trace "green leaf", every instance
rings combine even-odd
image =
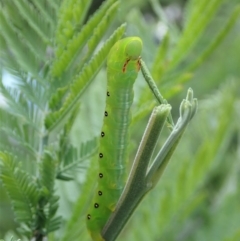
[[[125,30],[125,23],[116,30],[106,42],[96,55],[90,60],[89,64],[85,65],[81,73],[77,76],[75,78],[71,87],[70,93],[66,99],[64,104],[60,110],[52,113],[48,114],[45,120],[45,125],[49,132],[50,132],[62,123],[66,117],[75,107],[78,103],[82,94],[83,94],[86,89],[100,69],[105,60],[108,53],[111,48],[115,42],[121,38]]]
[[[59,12],[59,15],[58,24],[55,37],[55,41],[57,46],[56,51],[57,56],[59,57],[65,49],[70,39],[74,38],[73,37],[82,25],[86,17],[87,12],[91,3],[91,0],[66,0],[62,2]]]
[[[32,6],[27,0],[13,0],[14,3],[23,19],[25,19],[28,23],[35,31],[38,35],[44,42],[48,43],[50,39],[51,33],[48,28],[47,25],[45,17],[39,20],[39,14]]]
[[[93,33],[87,44],[88,48],[88,50],[87,52],[81,61],[81,63],[78,67],[78,69],[82,69],[83,65],[88,62],[97,46],[99,45],[99,39],[101,39],[104,35],[106,32],[108,28],[110,23],[112,23],[114,17],[115,17],[117,9],[118,11],[119,2],[117,1],[109,7],[109,8],[106,12],[96,28],[95,28]]]
[[[81,143],[79,148],[67,145],[68,146],[61,146],[59,156],[61,165],[57,173],[57,178],[63,180],[70,180],[74,178],[71,178],[76,170],[80,171],[79,170],[79,166],[81,168],[86,168],[86,163],[85,161],[87,160],[97,152],[97,138],[93,138],[93,139],[86,142]]]
[[[42,187],[47,189],[47,196],[51,196],[54,191],[54,185],[55,181],[57,164],[56,159],[54,159],[53,155],[51,152],[47,151],[45,151],[43,159],[40,165],[40,177],[39,181],[40,181]]]
[[[21,41],[14,30],[14,28],[11,24],[11,22],[7,20],[2,11],[0,11],[0,20],[1,24],[0,28],[3,36],[8,46],[11,50],[15,58],[18,59],[18,63],[24,71],[29,72],[36,76],[37,76],[36,60],[35,58],[29,51],[26,47],[24,42]]]
[[[115,1],[113,0],[108,0],[103,4],[83,27],[80,32],[78,31],[76,35],[69,39],[67,43],[63,44],[64,49],[66,45],[66,49],[63,51],[62,47],[56,49],[56,57],[55,61],[52,66],[52,76],[57,77],[61,76],[64,71],[70,66],[72,62],[78,54],[78,53],[82,52],[82,50],[88,40],[92,35],[94,29],[98,28],[98,25],[104,17],[106,13],[106,12]],[[110,22],[109,22],[105,24],[107,24],[108,27],[110,24]],[[67,27],[70,28],[70,26]],[[111,9],[114,10],[116,9]]]
[[[52,7],[51,6],[51,2],[54,2],[54,0],[52,1],[42,1],[34,0],[32,1],[35,6],[38,10],[43,19],[44,19],[50,24],[52,28],[55,27],[56,17],[56,16]]]
[[[34,179],[30,175],[25,172],[19,167],[19,162],[11,154],[7,153],[0,152],[0,158],[1,172],[0,177],[4,187],[5,187],[7,192],[10,197],[16,219],[19,222],[23,222],[30,227],[34,224],[36,212],[36,206],[38,201],[39,195],[39,190]]]
[[[77,200],[74,205],[73,210],[70,217],[67,222],[65,229],[61,238],[61,241],[76,240],[80,237],[86,237],[90,236],[86,233],[85,222],[86,212],[95,187],[96,181],[95,175],[97,166],[95,165],[96,159],[92,158],[90,165],[90,167],[87,172],[86,177],[86,179],[81,189],[81,192]],[[84,194],[88,193],[87,194],[89,195],[82,195]]]

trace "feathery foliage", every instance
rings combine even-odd
[[[68,139],[67,141],[64,137],[59,141],[61,141],[60,148],[58,155],[60,163],[58,172],[57,173],[57,178],[63,180],[69,180],[73,179],[71,176],[82,168],[83,169],[87,167],[86,163],[84,162],[87,160],[97,152],[97,139],[95,138],[89,141],[82,143],[81,142],[80,148],[77,148],[72,146],[68,144]]]
[[[5,153],[0,153],[1,163],[1,179],[4,185],[8,191],[12,201],[15,212],[16,218],[18,222],[23,222],[30,226],[34,223],[34,217],[36,214],[34,208],[36,206],[38,198],[38,189],[32,178],[25,172],[21,170],[21,168],[16,160],[11,154]]]
[[[100,69],[103,63],[106,58],[106,55],[109,51],[115,42],[120,39],[123,34],[125,29],[125,25],[122,25],[117,29],[111,37],[99,51],[91,60],[89,64],[85,65],[81,73],[75,77],[71,86],[70,93],[65,100],[63,105],[60,110],[49,114],[46,118],[45,124],[47,128],[51,131],[58,125],[63,121],[66,116],[77,104],[80,98],[84,91],[91,82],[97,73]]]
[[[82,27],[81,32],[77,32],[75,28],[75,34],[70,34],[73,30],[71,28],[75,27],[71,25],[71,19],[67,18],[70,15],[67,15],[67,11],[73,7],[69,4],[66,9],[64,9],[65,20],[64,26],[67,22],[67,31],[70,31],[68,38],[66,44],[63,40],[60,42],[64,42],[64,49],[61,48],[62,44],[57,48],[56,53],[56,59],[52,67],[52,76],[59,76],[67,69],[74,59],[79,53],[83,48],[92,35],[93,29],[96,33],[96,28],[99,29],[99,24],[101,27],[101,21],[106,28],[112,23],[105,20],[115,13],[118,2],[111,0],[107,0],[102,6],[86,24]],[[57,35],[55,39],[59,39],[59,43],[62,37],[61,35]],[[75,9],[79,9],[81,5],[79,5]],[[114,2],[114,6],[110,8],[110,7]],[[69,17],[72,18],[72,16]],[[61,26],[58,27],[61,28]],[[77,2],[76,5],[77,6]]]
[[[240,236],[239,223],[239,146],[239,80],[239,34],[236,28],[239,24],[240,7],[238,0],[229,1],[219,0],[187,0],[183,8],[179,7],[181,14],[180,21],[176,23],[169,19],[168,11],[173,7],[169,1],[148,0],[153,9],[146,8],[147,1],[107,0],[89,16],[96,1],[78,0],[0,0],[0,76],[0,205],[0,237],[6,240],[62,240],[82,240],[91,241],[84,222],[87,210],[96,182],[96,154],[102,113],[105,100],[101,91],[105,86],[106,78],[104,64],[109,51],[116,41],[120,39],[126,31],[128,36],[137,35],[143,39],[144,47],[143,56],[163,96],[172,102],[174,119],[179,94],[190,82],[198,99],[206,99],[200,103],[200,110],[180,144],[180,146],[155,190],[149,194],[141,204],[118,240],[180,240],[199,241],[204,239],[214,241],[238,241]],[[137,81],[134,91],[133,122],[130,129],[132,136],[129,151],[131,161],[144,126],[144,120],[155,104],[151,93],[142,82]],[[158,23],[163,24],[168,31],[161,37],[158,45],[153,42]],[[86,135],[90,129],[96,129],[95,123],[99,123],[98,133]],[[14,224],[11,218],[10,203],[15,219]],[[149,18],[149,10],[153,17]]]
[[[77,240],[81,237],[82,239],[85,238],[85,240],[89,240],[89,236],[86,232],[86,227],[81,224],[83,224],[85,220],[86,212],[88,205],[91,200],[93,193],[92,191],[93,191],[96,185],[96,179],[94,174],[96,173],[96,165],[93,164],[96,162],[96,158],[93,158],[90,163],[91,168],[89,168],[86,175],[86,179],[87,181],[82,185],[81,189],[81,193],[78,197],[74,205],[73,212],[72,212],[70,217],[68,220],[66,225],[62,236],[61,241],[66,241],[70,239],[73,240]],[[89,193],[89,190],[91,190],[91,195],[81,195],[84,193]]]
[[[6,103],[1,109],[0,130],[1,136],[0,145],[1,149],[9,152],[1,152],[1,180],[11,200],[16,220],[21,228],[20,233],[29,239],[43,240],[49,233],[61,228],[61,218],[57,213],[59,205],[59,198],[56,194],[56,180],[66,181],[74,180],[79,171],[86,169],[87,165],[86,160],[96,153],[97,143],[97,138],[89,139],[74,146],[71,140],[71,130],[78,114],[80,97],[101,68],[112,45],[121,38],[125,30],[125,25],[120,26],[105,43],[99,51],[97,48],[115,16],[119,3],[112,0],[108,1],[92,16],[88,18],[88,12],[91,1],[68,0],[62,1],[57,0],[49,1],[24,0],[18,1],[1,1],[0,19],[1,23],[1,61],[3,68],[1,72],[2,81],[6,70],[15,81],[10,85],[1,81],[0,91]],[[59,132],[50,132],[45,129],[45,123],[50,123],[51,128],[56,124],[56,120],[62,120],[67,115],[65,121],[59,125]],[[59,69],[57,80],[53,69]],[[88,43],[88,52],[84,51]],[[78,64],[80,56],[82,61]],[[58,113],[53,114],[51,110]],[[68,88],[69,83],[72,87]],[[56,91],[57,95],[52,94]]]

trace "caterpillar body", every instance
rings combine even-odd
[[[99,155],[99,163],[98,182],[97,189],[88,213],[87,216],[87,227],[94,241],[102,241],[104,240],[101,235],[101,231],[110,215],[114,210],[117,202],[124,188],[126,179],[126,171],[127,149],[129,135],[128,131],[131,120],[131,113],[130,109],[133,101],[133,85],[137,77],[140,67],[140,56],[142,49],[142,42],[140,38],[136,37],[127,37],[117,42],[110,51],[107,61],[107,95],[106,106],[104,114],[104,122],[100,136]]]

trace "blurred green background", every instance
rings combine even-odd
[[[215,50],[192,74],[190,79],[179,85],[179,90],[173,94],[168,88],[168,82],[159,85],[162,95],[167,97],[173,108],[173,115],[175,122],[179,115],[178,110],[180,101],[184,98],[189,87],[193,88],[195,97],[199,99],[199,110],[189,126],[158,186],[147,196],[136,211],[119,240],[182,241],[236,241],[240,240],[240,127],[239,123],[240,113],[240,18],[219,46]],[[112,27],[111,31],[123,21],[127,22],[127,35],[132,36],[136,35],[142,38],[144,45],[144,51],[142,56],[148,66],[152,66],[155,54],[164,37],[165,29],[169,30],[173,48],[177,45],[191,6],[198,0],[189,1],[169,0],[160,1],[165,18],[163,22],[159,17],[153,1],[137,0],[122,0],[118,16]],[[104,109],[106,82],[105,67],[99,73],[84,96],[79,116],[72,131],[72,141],[76,144],[81,140],[87,140],[99,133],[102,123],[99,117]],[[239,0],[230,0],[223,3],[197,43],[178,68],[180,70],[191,63],[206,47],[221,29],[239,3]],[[70,183],[57,182],[57,191],[61,198],[59,212],[63,217],[63,227],[72,213],[72,208],[78,197],[84,175],[80,173],[77,181]],[[0,182],[0,237],[8,241],[12,235],[17,238],[18,234],[8,198]],[[133,157],[139,142],[147,120],[145,117],[132,128],[131,144],[131,157]],[[146,85],[140,76],[135,86],[135,112],[138,107],[137,99],[146,89]],[[48,240],[60,240],[64,228],[50,236]],[[89,15],[97,9],[102,1],[93,1]],[[83,230],[78,240],[89,240],[87,233]],[[162,136],[159,145],[163,144],[169,132],[165,131]],[[92,128],[85,128],[90,124]]]

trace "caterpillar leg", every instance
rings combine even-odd
[[[91,220],[91,216],[89,214],[88,216],[87,225],[90,236],[91,236],[93,241],[105,241],[105,238],[104,240],[101,234],[101,230],[102,231],[100,227],[102,226],[102,220],[100,219],[95,219]]]
[[[103,239],[103,238],[99,232],[90,232],[90,234],[93,240],[96,241],[105,241],[105,239]]]

